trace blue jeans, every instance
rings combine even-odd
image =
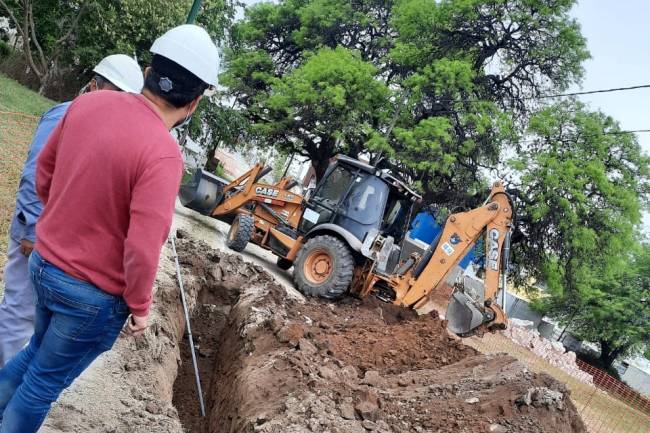
[[[104,292],[92,284],[75,279],[45,260],[34,250],[29,261],[29,270],[33,285],[36,308],[34,333],[27,347],[10,360],[0,371],[0,433],[35,433],[43,422],[52,404],[58,397],[91,363],[97,356],[111,348],[118,336],[129,314],[128,309],[122,298]]]

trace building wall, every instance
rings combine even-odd
[[[620,378],[631,387],[643,394],[650,397],[650,374],[649,374],[633,365],[629,365],[625,372]]]
[[[527,320],[533,322],[534,328],[537,328],[540,324],[542,320],[542,315],[536,312],[531,309],[529,303],[525,300],[511,293],[508,292],[506,304],[506,312],[509,318],[511,317],[523,320]]]

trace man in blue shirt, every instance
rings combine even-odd
[[[4,271],[4,283],[5,287],[4,298],[0,306],[0,367],[4,366],[8,360],[21,350],[33,333],[34,310],[33,290],[28,271],[28,258],[34,246],[36,223],[44,207],[36,194],[35,175],[38,157],[50,134],[65,113],[71,102],[65,102],[52,108],[41,117],[32,141],[26,162],[21,176],[14,215],[10,230],[7,261]],[[106,57],[93,69],[95,75],[83,91],[109,90],[139,93],[143,85],[142,71],[136,61],[129,56],[119,54]]]

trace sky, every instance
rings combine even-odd
[[[585,77],[581,87],[584,91],[608,88],[650,84],[650,3],[646,0],[581,0],[571,13],[581,25],[583,35],[587,38],[587,42],[592,58],[584,63]],[[624,130],[639,129],[650,129],[650,89],[632,90],[632,91],[582,96],[583,101],[590,103],[591,108],[599,109],[617,119]],[[650,153],[650,133],[637,134],[640,143],[646,152]],[[578,86],[574,90],[581,90]]]
[[[586,37],[588,47],[592,58],[584,63],[585,77],[582,86],[571,90],[589,90],[650,84],[650,2],[646,0],[581,0],[571,13],[581,25],[582,34]],[[641,129],[650,129],[650,88],[630,91],[581,96],[582,100],[590,104],[591,108],[600,110],[616,119],[624,130]],[[641,133],[636,135],[646,153],[650,153],[650,133]],[[650,234],[650,215],[646,212],[643,223],[645,232]]]

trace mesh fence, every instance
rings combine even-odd
[[[38,117],[28,115],[20,113],[0,111],[0,234],[0,272],[4,265],[6,258],[7,239],[11,220],[13,214],[17,190],[23,166],[35,127],[38,121]]]
[[[585,380],[583,376],[576,377],[549,362],[500,334],[487,334],[482,337],[473,337],[463,340],[469,345],[483,353],[506,353],[515,357],[525,364],[531,371],[548,374],[566,384],[571,393],[571,398],[587,427],[590,433],[650,433],[650,401],[632,389],[624,383],[601,371],[579,360],[577,362],[580,369],[592,376],[592,380]]]

